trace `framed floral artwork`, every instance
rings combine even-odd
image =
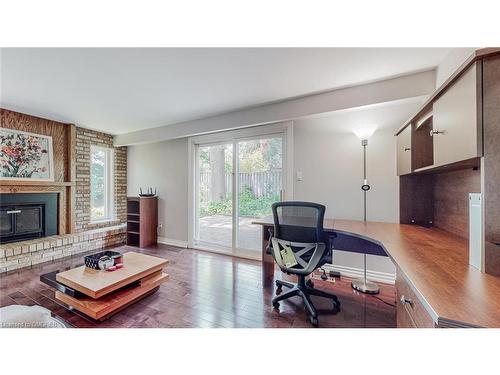
[[[0,128],[0,180],[20,180],[43,181],[54,181],[52,137],[48,136],[3,128]]]

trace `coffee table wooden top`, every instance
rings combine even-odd
[[[82,266],[56,274],[56,280],[59,282],[83,293],[92,298],[96,299],[151,274],[162,270],[169,262],[165,259],[134,252],[128,252],[123,254],[123,261],[124,267],[111,272],[102,270],[95,270]]]

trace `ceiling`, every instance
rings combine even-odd
[[[100,48],[27,48],[1,49],[1,107],[114,134],[120,134],[207,117],[261,104],[434,68],[441,62],[450,49],[444,48]]]
[[[350,133],[361,138],[369,138],[369,135],[377,132],[386,130],[395,132],[408,118],[418,110],[425,101],[427,96],[414,97],[387,102],[331,112],[300,119],[294,121],[295,124],[299,125],[303,124],[307,125],[309,131],[313,131],[343,133]]]

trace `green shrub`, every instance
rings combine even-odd
[[[270,215],[271,213],[271,205],[275,202],[279,200],[279,195],[277,194],[271,197],[254,197],[250,187],[245,187],[239,197],[239,212],[240,216],[247,216],[256,217]],[[231,203],[231,199],[218,202],[214,202],[202,203],[200,209],[200,217],[215,215],[231,215],[232,211]]]
[[[232,210],[231,209],[232,204],[231,200],[225,200],[220,202],[210,202],[200,205],[200,217],[210,216],[215,215],[231,215]]]

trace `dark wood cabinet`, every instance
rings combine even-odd
[[[397,295],[396,304],[397,328],[434,328],[435,324],[434,321],[427,311],[414,290],[406,281],[401,271],[398,268],[396,279],[396,289]]]
[[[409,224],[418,224],[440,228],[464,238],[469,238],[469,193],[480,193],[483,204],[482,220],[480,224],[484,241],[481,251],[483,262],[482,271],[500,277],[500,188],[500,48],[488,48],[478,50],[440,87],[434,92],[413,117],[403,124],[396,134],[398,138],[397,162],[400,179],[400,223]],[[409,137],[411,141],[411,171],[408,172],[408,157],[404,152],[402,147]]]
[[[157,197],[127,197],[127,245],[133,246],[144,247],[158,243],[157,242],[158,209],[158,202]]]
[[[485,251],[484,255],[485,271],[496,276],[500,276],[500,55],[484,58],[483,65],[483,107],[484,139],[484,197],[483,201],[484,209],[484,229]]]
[[[412,136],[412,169],[413,171],[434,166],[434,157],[433,138],[432,134],[433,128],[433,118],[432,113],[429,113],[418,119],[410,125]]]

